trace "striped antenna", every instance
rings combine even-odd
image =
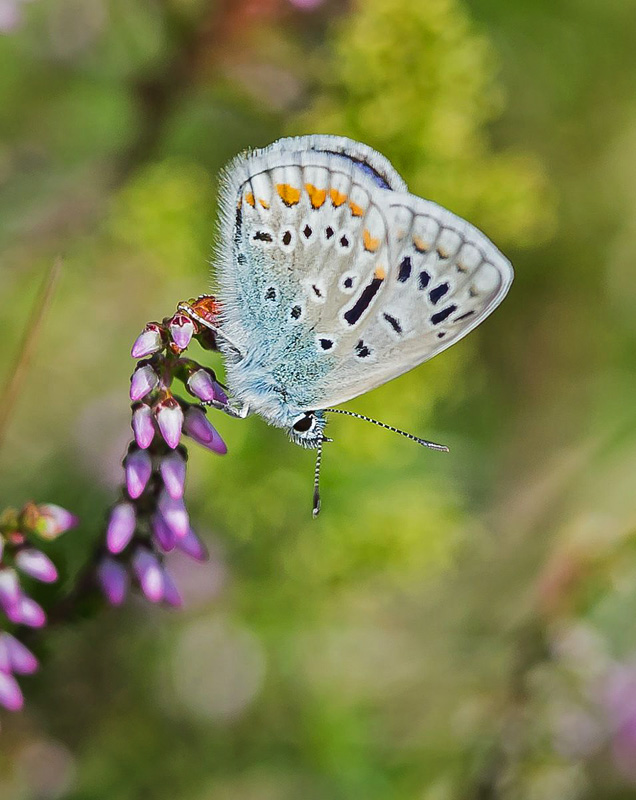
[[[421,445],[431,449],[443,452],[450,452],[447,446],[435,443],[421,438],[374,419],[361,414],[343,409],[329,408],[325,412],[340,414],[363,420],[369,422],[398,434]]]

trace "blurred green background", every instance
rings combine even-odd
[[[137,798],[199,800],[622,800],[636,797],[636,240],[636,4],[630,0],[177,0],[1,0],[0,16],[0,380],[8,377],[42,276],[59,254],[64,268],[0,454],[0,507],[34,500],[58,503],[80,513],[82,526],[55,545],[69,586],[97,538],[121,475],[119,463],[129,436],[129,347],[145,322],[171,313],[178,301],[206,291],[216,209],[216,173],[237,151],[293,133],[324,132],[350,135],[382,151],[415,191],[448,206],[484,229],[514,262],[517,278],[502,308],[470,337],[431,362],[348,406],[452,447],[448,457],[427,452],[356,420],[333,418],[323,471],[323,512],[316,523],[310,513],[313,458],[257,418],[242,422],[213,416],[231,451],[224,459],[192,446],[187,494],[193,521],[213,553],[209,565],[171,561],[187,603],[182,613],[153,608],[140,601],[44,633],[36,647],[45,664],[37,677],[24,679],[27,710],[2,720],[1,799],[130,800]]]

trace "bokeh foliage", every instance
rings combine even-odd
[[[356,420],[333,419],[323,473],[323,512],[317,523],[310,516],[312,458],[259,420],[214,419],[231,448],[224,460],[191,448],[188,495],[195,523],[213,549],[209,567],[179,568],[189,607],[179,616],[134,606],[55,631],[41,646],[46,666],[28,688],[30,708],[21,719],[3,722],[0,793],[3,798],[185,798],[215,800],[535,798],[627,798],[635,795],[613,765],[607,733],[592,753],[564,746],[563,721],[583,713],[601,730],[604,723],[598,688],[614,661],[633,658],[634,521],[633,312],[634,105],[633,5],[618,0],[551,5],[497,0],[365,0],[351,6],[334,0],[304,12],[285,0],[218,1],[42,0],[24,6],[24,25],[0,40],[1,375],[8,371],[41,275],[56,254],[64,254],[63,277],[0,458],[1,504],[18,505],[30,497],[67,505],[84,519],[81,533],[58,545],[69,582],[98,537],[128,435],[129,345],[147,320],[169,314],[178,301],[206,290],[214,232],[216,173],[236,151],[291,133],[328,131],[363,140],[388,155],[414,191],[437,200],[482,226],[512,258],[518,273],[511,295],[484,328],[427,365],[352,403],[350,407],[451,445],[450,456],[428,453]]]

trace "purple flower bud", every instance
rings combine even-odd
[[[33,548],[28,548],[19,551],[15,557],[16,566],[23,572],[38,580],[48,583],[56,581],[58,576],[57,570],[54,564],[45,554],[38,550]]]
[[[111,512],[108,523],[106,535],[106,540],[107,546],[111,553],[116,554],[124,550],[132,538],[136,525],[136,519],[135,510],[133,504],[128,502],[121,502],[114,506]]]
[[[131,377],[130,394],[130,399],[134,402],[140,400],[152,391],[159,384],[159,378],[156,372],[148,363],[135,369]]]
[[[52,504],[42,504],[37,506],[39,517],[35,526],[35,532],[41,537],[48,540],[53,540],[70,529],[77,526],[79,521],[78,517],[60,506]]]
[[[132,417],[132,427],[137,445],[142,449],[148,448],[154,438],[155,432],[152,410],[147,404],[142,403],[134,409]]]
[[[0,663],[6,663],[8,668],[3,671],[10,671],[19,674],[31,674],[38,670],[38,662],[33,653],[14,637],[6,632],[0,635]]]
[[[38,603],[31,598],[22,594],[18,601],[12,608],[7,611],[7,615],[10,620],[16,624],[23,624],[27,626],[36,628],[43,627],[46,623],[46,616],[44,611]]]
[[[98,566],[97,571],[97,578],[100,586],[106,598],[111,605],[117,606],[122,604],[126,596],[128,588],[128,573],[125,567],[117,561],[108,557],[104,557]]]
[[[186,315],[182,313],[177,313],[170,321],[169,325],[170,333],[174,343],[179,350],[183,350],[187,348],[191,340],[194,333],[194,326],[192,320]]]
[[[133,556],[132,565],[143,592],[149,601],[154,602],[160,601],[163,597],[164,590],[163,569],[157,558],[145,548],[138,548]]]
[[[10,711],[19,711],[23,706],[23,695],[17,682],[13,676],[5,672],[0,672],[0,705]]]
[[[178,445],[180,440],[184,418],[183,412],[178,402],[172,397],[168,397],[158,405],[156,413],[157,422],[161,433],[164,439],[170,448],[175,449]]]
[[[164,567],[163,572],[163,600],[170,605],[178,608],[183,605],[183,601],[181,595],[176,586],[169,572]]]
[[[161,326],[156,323],[152,322],[147,324],[142,333],[138,336],[133,345],[131,352],[132,358],[142,358],[159,351],[163,348],[163,344],[161,332]]]
[[[189,527],[187,534],[183,537],[177,540],[176,544],[177,548],[192,558],[201,562],[206,561],[208,557],[208,552],[206,546],[193,530]]]
[[[18,576],[14,569],[8,568],[4,568],[0,570],[0,603],[6,614],[19,603],[21,592]]]
[[[187,535],[189,528],[189,519],[188,514],[182,499],[173,499],[165,490],[160,493],[158,501],[158,508],[160,513],[168,527],[173,533],[177,539],[181,538]]]
[[[135,499],[141,496],[147,484],[152,472],[152,461],[150,456],[146,450],[132,449],[127,456],[124,463],[125,471],[127,492],[131,498]]]
[[[200,368],[190,374],[187,380],[187,386],[190,392],[197,397],[205,402],[210,402],[216,399],[215,392],[215,381],[207,369]]]
[[[176,538],[174,534],[160,514],[155,514],[152,521],[152,525],[155,538],[163,552],[170,552],[175,548]]]
[[[187,410],[184,423],[184,429],[187,435],[203,446],[220,454],[225,454],[227,451],[227,447],[218,433],[208,420],[203,410],[194,406],[190,406]]]
[[[169,495],[174,499],[179,499],[183,496],[186,473],[186,463],[181,453],[174,451],[162,459],[160,463],[160,472],[165,487]]]

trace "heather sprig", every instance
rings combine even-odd
[[[183,354],[194,338],[206,350],[217,349],[214,337],[210,330],[182,310],[159,322],[149,322],[134,342],[130,355],[139,360],[131,377],[130,391],[133,438],[123,462],[125,477],[118,500],[110,510],[105,533],[106,550],[97,567],[97,580],[108,602],[117,606],[124,601],[132,578],[149,601],[181,606],[181,597],[164,563],[164,554],[176,549],[197,560],[207,559],[206,547],[192,529],[184,500],[184,493],[188,453],[182,437],[187,437],[218,454],[226,454],[227,447],[207,417],[206,404],[227,405],[227,398],[212,369]],[[209,318],[218,312],[213,298],[205,297],[191,303],[197,314]]]
[[[47,583],[55,582],[58,577],[57,568],[48,556],[38,548],[40,541],[51,541],[78,524],[77,517],[58,505],[28,502],[21,510],[7,509],[0,515],[0,607],[6,619],[2,627],[19,625],[35,628],[43,627],[47,620],[45,611],[23,588],[25,578]],[[15,675],[33,673],[38,667],[37,658],[14,636],[5,630],[0,633],[0,705],[11,711],[21,710],[23,703],[23,696]]]

